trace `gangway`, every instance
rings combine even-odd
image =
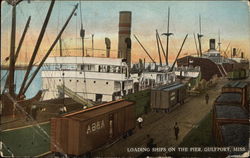
[[[223,65],[224,64],[220,64],[223,71],[226,76],[227,76],[227,73]]]
[[[222,65],[216,64],[219,71],[222,77],[225,77],[225,74],[224,74],[222,69],[221,66]]]
[[[65,86],[63,88],[63,85],[58,85],[57,87],[59,91],[60,92],[64,92],[64,94],[65,94],[71,98],[75,101],[81,104],[86,105],[88,106],[86,107],[91,107],[95,105],[89,100],[85,99],[81,96],[77,94],[78,93],[72,91],[72,90]]]

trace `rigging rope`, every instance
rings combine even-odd
[[[2,83],[2,81],[8,74],[8,69],[7,71],[4,75],[3,77],[2,75],[1,81]]]
[[[86,91],[84,92],[83,90],[83,95],[86,100],[87,98],[87,102],[88,100],[87,85],[86,83],[87,82],[86,79],[85,67],[88,66],[84,64],[84,57],[82,57],[83,69],[83,76],[84,82],[83,80],[85,88],[86,89],[82,89]],[[79,8],[80,14],[81,28],[82,31],[83,27],[83,21],[82,18],[83,20],[82,11],[82,7],[81,2],[82,4],[81,0],[79,0],[80,6],[80,10]]]

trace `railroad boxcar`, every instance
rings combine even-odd
[[[249,135],[248,130],[249,124],[248,117],[248,113],[245,109],[240,106],[236,104],[214,104],[213,111],[213,129],[212,129],[216,144],[219,146],[223,146],[227,147],[230,146],[243,147],[247,147],[248,145],[248,141]],[[233,153],[236,154],[240,154],[238,153]]]
[[[234,104],[235,105],[240,106],[246,109],[246,107],[243,103],[243,95],[241,93],[235,92],[225,92],[227,93],[223,93],[218,96],[215,100],[214,103],[218,105],[230,104]]]
[[[227,78],[230,80],[235,80],[245,79],[250,76],[249,75],[249,74],[247,69],[239,69],[241,70],[236,70],[229,72],[228,71]]]
[[[69,155],[80,156],[90,152],[104,145],[110,143],[114,141],[119,137],[124,136],[131,135],[132,131],[135,127],[135,113],[134,102],[122,100],[110,102],[89,108],[84,110],[72,113],[59,117],[51,119],[51,151],[55,153],[63,153]]]
[[[248,150],[249,126],[248,94],[249,88],[247,82],[242,82],[236,81],[238,82],[231,82],[222,87],[222,91],[220,95],[216,99],[213,106],[212,129],[216,144],[223,147],[237,147]],[[233,151],[221,153],[221,157],[225,157],[230,154],[241,154],[245,151],[241,151],[231,150]]]
[[[241,105],[247,109],[248,111],[249,109],[248,104],[249,88],[247,83],[245,82],[237,81],[233,81],[235,82],[231,82],[222,87],[222,92],[221,92],[222,94],[231,93],[231,96],[225,97],[226,98],[222,100],[228,101],[226,100],[234,99],[234,97],[238,97],[238,94],[242,95],[241,96]],[[234,96],[233,97],[233,92],[236,95]],[[218,101],[218,98],[217,99]]]
[[[183,104],[186,97],[186,87],[184,84],[180,83],[176,83],[169,85],[158,88],[152,89],[151,92],[151,105],[150,103],[151,109],[158,111],[159,110],[163,110],[166,112],[167,112],[172,108],[179,103],[182,104]]]

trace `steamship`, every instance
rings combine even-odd
[[[227,58],[223,56],[222,56],[221,52],[217,51],[215,47],[215,39],[210,39],[209,44],[209,49],[207,52],[203,53],[199,56],[186,56],[181,58],[177,60],[177,63],[178,67],[195,67],[199,66],[200,67],[201,75],[201,79],[208,81],[214,77],[214,76],[221,77],[226,77],[230,79],[231,75],[236,72],[241,72],[244,74],[242,75],[237,77],[236,79],[241,79],[245,78],[250,75],[249,74],[249,62],[246,58],[245,60],[243,53],[242,52],[241,57],[236,57],[236,49],[233,49],[233,53],[231,58]]]
[[[150,71],[146,71],[141,73],[131,73],[131,42],[130,37],[131,31],[131,12],[127,11],[121,11],[119,18],[119,29],[118,52],[118,58],[110,58],[110,47],[111,43],[109,39],[105,37],[106,51],[106,56],[104,57],[76,56],[78,57],[66,56],[48,57],[44,64],[44,68],[41,73],[42,81],[42,88],[44,92],[43,100],[46,100],[63,97],[74,97],[83,98],[95,102],[106,102],[119,99],[123,96],[145,89],[157,86],[164,84],[168,84],[175,81],[175,74],[172,72],[167,73],[154,65],[149,67]]]

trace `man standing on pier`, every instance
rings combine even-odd
[[[208,93],[206,93],[205,98],[206,103],[207,105],[209,101],[209,97]]]
[[[179,130],[179,128],[176,121],[175,124],[174,129],[176,140],[178,140]]]
[[[140,130],[142,127],[143,118],[140,116],[140,118],[139,116],[137,120],[138,124]]]

